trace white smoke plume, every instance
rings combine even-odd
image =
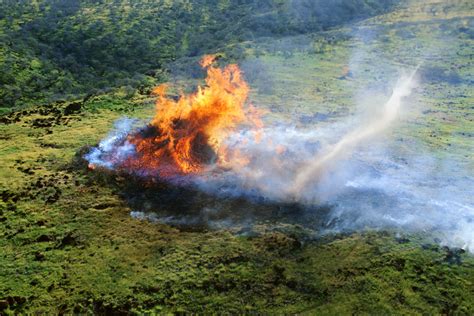
[[[254,130],[242,130],[231,135],[226,142],[228,149],[246,157],[249,162],[245,165],[240,164],[223,169],[213,165],[203,174],[190,176],[186,183],[191,183],[204,191],[217,196],[257,198],[276,202],[295,202],[305,205],[330,205],[332,210],[326,227],[330,230],[343,231],[370,228],[394,228],[419,231],[432,231],[441,236],[442,242],[448,245],[462,247],[474,253],[474,207],[469,189],[474,185],[472,176],[458,177],[463,174],[462,165],[454,163],[445,165],[428,153],[418,152],[416,148],[402,157],[396,141],[390,139],[388,131],[403,123],[401,114],[406,110],[410,95],[416,85],[415,70],[411,75],[400,78],[385,104],[379,105],[380,111],[368,112],[368,117],[360,117],[358,124],[343,122],[329,124],[309,130],[286,125],[268,126],[259,131],[260,140],[256,139]],[[85,157],[93,165],[113,169],[122,161],[135,153],[134,147],[127,142],[127,135],[135,131],[136,121],[125,119],[117,122],[114,131]],[[458,175],[453,180],[452,174]]]
[[[395,228],[413,231],[431,231],[438,235],[444,244],[455,246],[474,252],[474,207],[469,189],[474,187],[474,179],[464,173],[462,164],[451,161],[446,165],[445,161],[436,158],[415,143],[411,144],[398,143],[389,137],[389,131],[402,124],[412,90],[417,87],[415,72],[400,78],[387,102],[382,107],[382,111],[366,112],[367,117],[359,117],[359,124],[347,123],[337,123],[310,130],[305,130],[287,126],[268,127],[263,130],[260,141],[256,141],[252,132],[246,131],[233,135],[227,144],[250,159],[248,165],[237,167],[227,172],[210,173],[195,180],[201,188],[210,192],[231,196],[243,195],[285,202],[296,202],[308,205],[327,204],[334,208],[327,226],[336,231],[370,228]],[[350,130],[345,132],[349,124]]]
[[[354,148],[362,142],[370,141],[371,138],[378,136],[393,125],[401,108],[403,98],[409,96],[412,90],[415,86],[414,79],[416,73],[416,69],[409,77],[404,77],[400,78],[390,98],[383,107],[383,114],[379,117],[375,117],[372,121],[357,128],[345,136],[335,144],[321,150],[315,160],[301,167],[297,174],[291,189],[291,193],[298,196],[305,186],[321,177],[322,173],[326,172],[337,164],[339,160],[349,155]]]
[[[84,158],[89,162],[89,166],[100,167],[108,169],[114,169],[117,165],[135,152],[135,147],[126,140],[127,137],[136,125],[138,121],[134,119],[127,118],[123,118],[115,121],[113,130],[109,133],[107,137],[100,141],[97,147],[94,147]]]
[[[252,131],[246,131],[233,135],[227,143],[229,148],[242,154],[248,159],[248,164],[244,166],[238,165],[232,169],[231,174],[238,179],[239,186],[236,190],[243,190],[247,192],[257,192],[266,197],[278,200],[294,200],[298,202],[309,203],[321,202],[328,197],[328,190],[323,194],[321,187],[327,188],[328,182],[324,179],[344,176],[340,172],[346,170],[343,160],[350,159],[351,153],[362,143],[369,143],[375,138],[383,137],[384,132],[395,125],[397,118],[402,106],[403,98],[409,96],[412,90],[416,86],[414,78],[416,70],[409,76],[404,76],[399,79],[389,99],[384,105],[381,113],[367,113],[372,117],[359,119],[359,123],[338,140],[334,142],[331,136],[339,135],[338,125],[315,130],[299,130],[293,127],[285,126],[265,128],[259,136],[263,139],[257,141]],[[211,174],[216,178],[220,178],[224,173]],[[212,183],[212,179],[206,178],[206,182]],[[219,182],[218,186],[222,187],[223,183]],[[336,183],[333,178],[331,182]]]

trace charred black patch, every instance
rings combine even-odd
[[[49,104],[38,105],[33,108],[26,110],[21,110],[13,112],[0,116],[0,124],[12,124],[20,122],[25,122],[31,127],[37,129],[43,129],[50,134],[51,132],[50,128],[61,125],[67,125],[72,120],[80,120],[80,116],[68,116],[73,114],[77,114],[82,111],[83,101],[77,101],[68,103],[60,101]]]
[[[446,263],[453,265],[451,264],[459,265],[462,263],[462,259],[461,255],[465,253],[465,250],[460,248],[454,248],[444,247],[443,250],[445,250],[446,254],[444,260],[444,262],[448,262]]]
[[[13,309],[19,308],[27,302],[27,298],[26,297],[18,296],[6,296],[8,297],[0,298],[0,313],[8,308]]]
[[[196,231],[232,227],[247,235],[252,234],[251,227],[257,224],[263,223],[272,225],[287,224],[292,224],[315,230],[328,228],[331,224],[329,217],[332,206],[328,205],[306,205],[295,202],[277,202],[258,195],[232,195],[224,193],[227,189],[222,187],[222,192],[215,191],[207,192],[196,186],[188,177],[178,175],[174,178],[161,179],[157,176],[145,176],[139,173],[132,173],[123,169],[110,170],[102,168],[88,169],[84,154],[91,149],[86,146],[77,153],[69,169],[85,173],[89,184],[97,184],[112,187],[130,209],[132,217],[143,218],[168,224],[184,230]],[[202,162],[211,163],[215,158],[215,154],[207,143],[205,136],[198,134],[192,145],[198,148],[193,151],[199,155],[197,159]],[[158,130],[150,126],[141,132],[141,137],[153,137]],[[99,203],[93,207],[98,210],[103,210],[117,205]]]
[[[112,203],[99,203],[101,204],[97,204],[93,206],[94,209],[99,210],[104,210],[108,208],[116,206],[116,204]]]
[[[296,224],[313,229],[324,227],[327,222],[327,216],[331,208],[327,206],[307,206],[296,203],[280,203],[266,200],[262,198],[221,196],[204,192],[197,188],[190,185],[175,185],[155,179],[146,179],[136,176],[125,175],[126,181],[113,182],[117,187],[118,192],[134,213],[149,219],[175,226],[184,230],[198,231],[232,226],[239,227],[250,227],[258,223],[275,224]]]
[[[16,203],[19,200],[20,196],[16,193],[6,190],[1,190],[0,192],[0,196],[2,200],[2,201],[6,203],[11,201],[12,202]]]
[[[65,184],[68,179],[66,179],[59,173],[39,177],[24,188],[23,194],[30,199],[38,199],[42,200],[47,204],[52,204],[58,201],[62,194],[62,191],[59,186],[61,184]]]
[[[62,249],[68,246],[75,246],[79,244],[78,238],[71,233],[69,233],[59,240],[56,246],[57,249]]]
[[[302,115],[299,120],[301,123],[305,124],[309,124],[317,122],[327,121],[329,119],[329,115],[327,114],[317,112],[311,115]]]
[[[47,235],[43,234],[44,235],[41,235],[34,241],[39,242],[50,242],[55,240],[56,239],[52,236]]]
[[[198,133],[196,137],[193,139],[192,146],[192,152],[195,158],[199,163],[204,164],[210,164],[215,162],[217,158],[217,155],[209,144],[207,136],[202,133]]]
[[[161,132],[158,127],[156,127],[152,125],[148,125],[139,132],[139,136],[145,139],[148,138],[154,138],[162,133]]]
[[[35,128],[48,128],[53,126],[54,122],[54,118],[49,118],[49,117],[47,118],[41,118],[35,119],[31,121],[31,126]]]
[[[174,119],[172,122],[172,128],[175,130],[184,129],[189,125],[189,121],[188,120],[180,119]]]
[[[469,80],[464,80],[458,73],[451,70],[440,67],[434,66],[432,67],[425,67],[419,70],[422,82],[431,83],[447,83],[451,85],[457,85],[465,83],[469,85]]]
[[[64,108],[64,115],[69,115],[73,114],[78,113],[80,112],[82,107],[82,103],[80,102],[73,102],[69,104]]]

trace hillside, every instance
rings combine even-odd
[[[232,48],[232,44],[265,36],[281,36],[311,32],[335,26],[359,18],[370,16],[388,10],[395,1],[390,0],[380,1],[358,0],[329,2],[321,1],[229,1],[225,0],[189,1],[64,1],[1,1],[0,6],[0,77],[2,88],[0,92],[0,107],[7,108],[35,103],[52,101],[102,92],[111,87],[123,86],[130,90],[138,88],[142,89],[167,78],[167,63],[183,56],[195,56],[226,49],[234,59],[242,58],[241,52]]]
[[[378,314],[414,315],[423,314],[474,315],[474,256],[472,186],[474,182],[474,92],[473,35],[474,7],[471,1],[408,0],[404,1],[289,1],[279,0],[257,1],[211,0],[173,1],[4,1],[0,2],[1,29],[0,152],[0,315],[33,314],[162,314],[169,313],[230,314],[316,314],[329,315]],[[348,161],[367,168],[342,170],[356,175],[341,185],[347,188],[341,198],[307,208],[304,204],[215,195],[118,172],[91,168],[83,156],[108,136],[116,121],[127,116],[147,125],[155,113],[155,96],[149,92],[158,83],[169,82],[168,98],[176,101],[179,94],[194,91],[206,75],[198,63],[204,53],[217,53],[216,67],[238,62],[249,85],[249,101],[263,112],[264,127],[303,134],[310,130],[332,139],[350,127],[363,112],[370,118],[378,115],[367,104],[381,105],[390,95],[401,72],[417,70],[419,82],[394,128],[353,154]],[[378,189],[366,189],[364,179]]]

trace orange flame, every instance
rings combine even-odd
[[[208,55],[201,60],[201,66],[207,70],[206,86],[198,88],[196,93],[182,96],[176,101],[166,97],[167,85],[161,85],[155,88],[153,92],[158,96],[156,103],[156,113],[149,126],[148,130],[131,136],[129,141],[136,146],[137,157],[132,158],[127,162],[128,166],[137,169],[147,169],[156,170],[160,176],[165,177],[175,175],[179,173],[194,173],[202,171],[205,166],[215,163],[223,163],[227,158],[226,148],[222,145],[227,136],[240,124],[248,123],[260,128],[259,112],[252,107],[244,107],[248,95],[249,89],[238,66],[234,64],[228,65],[222,69],[212,66],[216,56]]]

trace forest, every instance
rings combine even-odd
[[[130,89],[141,89],[167,80],[169,62],[185,57],[191,57],[216,52],[226,52],[230,61],[243,58],[244,52],[234,45],[246,41],[254,41],[262,37],[280,37],[324,30],[353,20],[371,16],[388,10],[397,1],[391,0],[376,1],[370,0],[332,1],[316,0],[293,1],[277,0],[253,1],[249,0],[169,1],[79,1],[69,0],[21,1],[8,0],[0,2],[0,77],[2,88],[0,92],[1,111],[30,104],[82,97],[103,92],[114,87],[126,87]]]

